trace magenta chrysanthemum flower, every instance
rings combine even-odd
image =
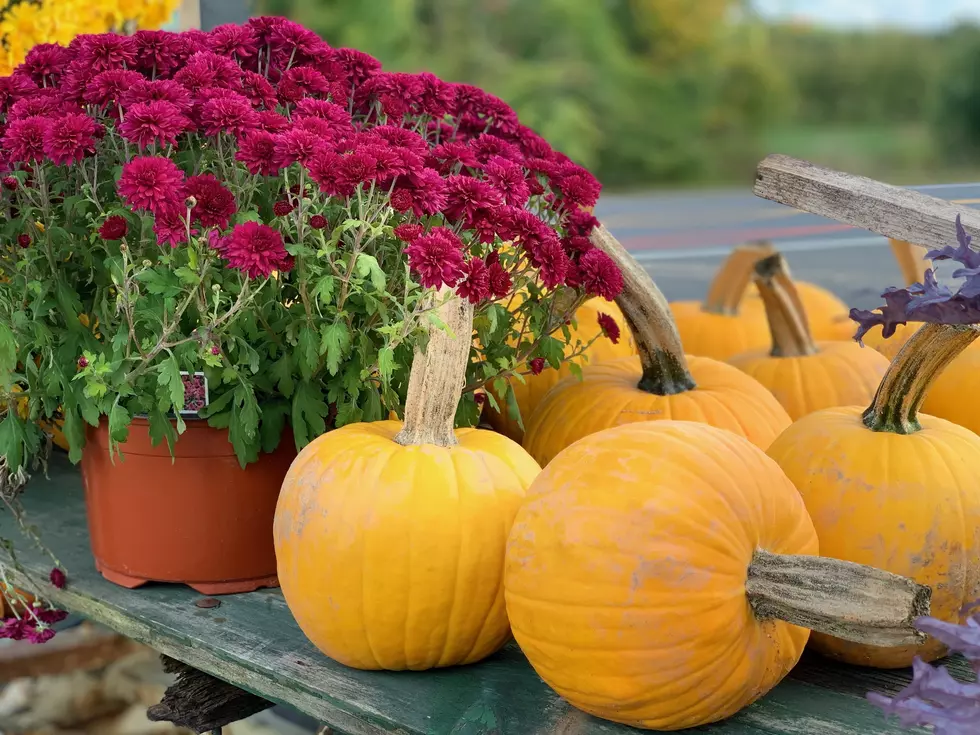
[[[477,129],[482,129],[486,127],[486,121],[491,120],[499,127],[516,131],[519,124],[516,114],[513,109],[502,100],[473,85],[465,84],[453,84],[455,95],[455,115],[458,119],[467,117],[477,120]]]
[[[297,23],[284,18],[280,22],[273,24],[269,29],[268,42],[273,50],[288,59],[290,56],[301,63],[303,60],[317,58],[323,53],[324,42],[317,34]]]
[[[295,103],[309,95],[326,95],[330,90],[330,85],[324,75],[312,67],[304,66],[290,68],[284,73],[277,86],[277,92],[280,100],[286,104]]]
[[[577,235],[586,237],[590,236],[593,230],[600,225],[599,221],[589,212],[576,208],[566,213],[563,221],[563,225],[567,235],[573,236]]]
[[[137,72],[123,69],[114,69],[99,73],[84,87],[83,98],[87,104],[102,106],[119,104],[129,89],[144,82],[144,77]]]
[[[393,234],[400,240],[406,243],[410,243],[419,237],[424,233],[424,229],[422,225],[413,223],[404,223],[393,228]]]
[[[422,72],[417,74],[420,90],[420,112],[433,118],[440,119],[453,110],[455,106],[456,91],[453,85],[428,72]]]
[[[364,184],[374,179],[376,174],[377,159],[366,151],[358,150],[341,156],[333,180],[338,194],[347,197],[352,196],[359,185]]]
[[[184,174],[171,159],[157,156],[136,157],[124,165],[117,187],[120,197],[136,211],[148,211],[156,214],[170,212],[179,212],[185,207],[180,195],[184,182]]]
[[[188,234],[186,209],[173,208],[159,211],[154,215],[154,231],[159,245],[169,245],[173,248],[187,242],[187,234]],[[191,229],[191,235],[197,235],[199,230]]]
[[[183,35],[160,30],[139,30],[132,36],[136,46],[137,67],[145,71],[154,79],[169,76],[170,72],[189,54]]]
[[[433,214],[442,210],[447,205],[447,187],[445,179],[436,171],[430,168],[424,168],[409,172],[407,176],[400,178],[392,195],[391,204],[397,210],[403,212],[411,211],[415,216],[420,217]]]
[[[408,256],[410,269],[419,275],[420,282],[423,286],[436,288],[446,285],[453,286],[464,276],[464,260],[461,241],[450,232],[443,230],[433,231],[416,239],[404,251]]]
[[[350,48],[334,49],[332,60],[342,68],[346,76],[347,85],[360,85],[371,76],[382,68],[382,63],[369,54]]]
[[[49,88],[21,98],[12,104],[8,116],[8,121],[35,116],[50,116],[62,112],[65,106],[65,101],[59,91],[54,88]]]
[[[397,72],[380,72],[367,79],[357,90],[357,97],[358,106],[366,110],[374,103],[380,105],[382,112],[393,121],[400,122],[407,114],[420,111],[423,84],[416,74]]]
[[[229,58],[216,54],[210,51],[196,51],[187,61],[186,65],[174,75],[174,79],[192,92],[196,92],[204,88],[213,87],[228,89],[238,91],[242,89],[242,69]]]
[[[621,335],[621,331],[619,326],[613,317],[607,314],[599,312],[597,316],[597,321],[603,334],[614,344],[618,343]]]
[[[598,200],[601,190],[601,185],[590,172],[578,166],[573,166],[556,181],[552,180],[553,185],[561,194],[566,203],[572,207],[590,208],[594,206]]]
[[[477,304],[491,296],[490,273],[485,262],[479,258],[471,258],[464,267],[464,274],[463,279],[456,288],[456,294],[473,304]]]
[[[477,219],[505,204],[502,195],[491,184],[463,175],[450,175],[447,180],[447,203],[443,210],[448,219],[463,222],[468,226]]]
[[[292,260],[285,249],[281,233],[273,228],[260,223],[250,221],[235,226],[229,236],[216,241],[218,251],[231,267],[237,269],[251,278],[268,277],[275,271],[288,272],[293,266]]]
[[[272,176],[277,174],[281,169],[276,152],[277,136],[267,131],[260,130],[251,132],[239,141],[239,148],[235,156],[236,160],[241,161],[252,175]]]
[[[26,76],[39,86],[50,87],[57,85],[63,72],[72,58],[72,54],[65,48],[57,44],[49,43],[34,45],[27,54],[22,64],[15,70],[15,74],[22,74]]]
[[[484,164],[497,157],[519,164],[524,163],[524,157],[517,145],[509,143],[499,137],[484,133],[471,142],[469,146],[480,163]]]
[[[244,94],[251,102],[254,107],[263,107],[269,111],[275,111],[277,104],[277,99],[275,90],[271,83],[262,75],[251,71],[245,71],[243,77],[243,90]]]
[[[329,224],[326,218],[323,215],[317,214],[310,217],[310,225],[313,229],[317,230],[321,230],[326,228]]]
[[[60,117],[47,128],[44,135],[44,152],[55,164],[66,165],[79,161],[86,157],[95,153],[97,143],[104,132],[103,127],[87,115],[80,113],[70,113]]]
[[[323,119],[315,117],[305,117],[295,120],[293,127],[294,130],[301,130],[311,133],[321,139],[324,144],[335,139],[335,134],[333,126],[327,121]]]
[[[211,50],[222,56],[235,58],[239,62],[254,57],[259,50],[260,42],[254,28],[247,25],[241,25],[230,23],[217,26],[208,33],[208,43]]]
[[[82,36],[79,46],[79,59],[86,64],[92,73],[96,73],[111,69],[131,68],[136,64],[137,56],[137,48],[135,40],[131,37],[112,33]]]
[[[425,156],[429,151],[429,146],[425,139],[416,131],[389,125],[380,125],[360,134],[365,138],[382,140],[391,146],[407,149],[420,156]]]
[[[623,288],[623,279],[621,271],[613,260],[604,252],[596,247],[582,255],[577,264],[578,270],[578,277],[582,288],[591,296],[600,296],[609,301],[614,300],[621,292]]]
[[[272,133],[281,132],[289,129],[291,123],[286,117],[276,112],[269,110],[262,110],[257,112],[257,117],[260,129]]]
[[[51,119],[41,116],[33,116],[15,120],[9,124],[3,139],[3,147],[12,163],[26,163],[43,160],[44,155],[44,135],[51,123]]]
[[[121,102],[124,108],[135,104],[159,101],[168,102],[176,106],[181,113],[187,113],[192,107],[192,102],[190,94],[183,86],[172,80],[158,80],[152,81],[141,79],[122,93]]]
[[[239,95],[214,98],[209,100],[203,105],[200,116],[202,126],[206,134],[216,136],[222,133],[226,133],[237,136],[241,136],[258,128],[258,117],[247,99]]]
[[[179,136],[191,127],[191,121],[182,114],[179,108],[173,103],[161,100],[133,104],[126,112],[119,130],[123,138],[137,145],[141,149],[147,149],[153,142],[161,146],[175,145]]]
[[[292,115],[294,120],[312,117],[321,119],[329,123],[333,126],[345,129],[351,129],[352,125],[351,116],[345,108],[338,104],[324,99],[319,99],[312,97],[305,97],[298,101]]]
[[[49,574],[49,580],[56,589],[63,589],[66,585],[66,575],[60,568],[54,567]]]
[[[549,229],[553,237],[548,237],[536,243],[522,243],[533,265],[538,268],[540,279],[547,288],[553,288],[563,283],[568,272],[570,264],[570,260],[562,248],[557,236]]]
[[[501,157],[494,157],[484,167],[486,178],[503,197],[507,204],[518,207],[522,207],[529,201],[530,193],[523,169],[518,165]]]
[[[7,77],[0,77],[0,111],[7,111],[11,105],[19,99],[34,93],[38,91],[38,87],[27,77],[19,75],[15,75]]]
[[[205,227],[216,227],[223,230],[227,228],[230,218],[238,211],[234,196],[213,174],[203,174],[187,178],[184,191],[185,197],[194,197],[196,203],[192,211],[192,219],[199,222]]]
[[[101,238],[107,241],[113,241],[121,239],[128,233],[128,225],[126,219],[120,215],[111,215],[103,222],[98,231]]]
[[[276,135],[276,159],[280,168],[285,167],[297,162],[307,164],[321,146],[321,142],[317,134],[300,129],[293,129]]]
[[[509,272],[506,271],[497,259],[493,262],[488,262],[488,273],[490,289],[493,297],[499,299],[505,297],[510,293],[512,286],[512,278]]]
[[[459,141],[449,141],[433,148],[428,155],[429,165],[444,175],[456,174],[464,167],[479,169],[479,164],[475,155],[468,145]]]

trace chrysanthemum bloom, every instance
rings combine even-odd
[[[279,99],[285,104],[295,103],[309,95],[326,95],[330,90],[330,85],[322,73],[310,67],[301,66],[290,69],[284,73],[276,88]]]
[[[305,97],[298,102],[292,113],[293,120],[298,120],[308,117],[314,117],[322,119],[336,126],[347,128],[351,127],[352,119],[346,108],[331,101],[309,97]],[[408,133],[411,131],[403,131]]]
[[[329,224],[327,219],[323,215],[317,214],[310,217],[310,225],[312,229],[318,230],[325,229]]]
[[[274,203],[273,209],[274,215],[278,217],[282,217],[287,216],[295,210],[294,205],[287,200],[279,200]]]
[[[611,301],[619,295],[623,287],[623,280],[621,271],[612,259],[600,249],[595,248],[583,254],[577,264],[581,286],[590,295],[601,296],[607,300]]]
[[[56,85],[72,57],[71,53],[66,48],[53,43],[42,43],[34,46],[28,52],[17,73],[25,75],[40,87],[51,87]]]
[[[223,230],[228,226],[229,221],[238,209],[233,195],[213,174],[203,174],[190,177],[186,181],[184,193],[186,197],[192,197],[197,201],[191,214],[193,220],[198,222],[205,227],[216,227]]]
[[[208,100],[203,106],[200,116],[202,126],[206,135],[215,136],[225,133],[237,136],[241,136],[258,128],[258,118],[248,99],[240,95],[219,97]]]
[[[491,184],[463,175],[452,175],[446,180],[447,190],[447,203],[443,209],[446,216],[449,220],[465,223],[468,227],[478,216],[490,210],[494,210],[504,204],[502,195]]]
[[[192,107],[192,101],[189,93],[183,86],[172,80],[160,79],[152,81],[141,79],[138,83],[134,84],[122,93],[121,103],[125,108],[138,103],[149,103],[158,100],[168,102],[176,106],[181,113],[187,113]]]
[[[441,211],[447,205],[447,187],[445,179],[434,169],[425,167],[416,171],[411,171],[407,176],[399,178],[391,199],[392,206],[397,210],[403,212],[411,211],[417,217],[421,217]]]
[[[274,87],[263,75],[250,71],[245,71],[243,77],[243,93],[251,102],[255,106],[261,106],[270,111],[275,111],[277,104],[277,99]]]
[[[228,23],[213,28],[208,34],[208,43],[211,50],[222,56],[231,57],[240,62],[254,57],[258,52],[260,45],[259,39],[254,29],[247,25]]]
[[[280,168],[286,167],[297,162],[304,164],[308,163],[321,146],[321,140],[314,134],[304,130],[294,128],[275,135],[276,141],[275,145],[276,155],[276,160]]]
[[[393,234],[400,240],[406,243],[410,243],[419,237],[424,233],[424,229],[422,225],[413,223],[404,223],[397,226],[393,229]]]
[[[124,69],[113,69],[98,74],[84,87],[83,98],[86,103],[102,107],[119,104],[129,89],[146,81],[138,72]],[[110,107],[110,112],[114,114],[119,112]]]
[[[103,222],[98,231],[101,238],[107,241],[113,241],[122,239],[128,233],[128,225],[126,219],[120,215],[111,215]]]
[[[7,152],[12,163],[24,163],[43,160],[44,156],[44,135],[51,122],[49,118],[38,116],[32,116],[15,120],[9,124],[3,139],[3,148]]]
[[[170,32],[158,30],[138,30],[133,36],[137,51],[137,67],[149,73],[151,77],[157,79],[168,76],[188,54],[187,43],[183,34],[178,35]]]
[[[66,575],[60,568],[54,567],[49,574],[49,580],[54,587],[58,589],[64,589],[66,582]]]
[[[530,371],[534,375],[539,375],[544,369],[546,365],[545,359],[542,357],[537,357],[530,360],[528,364]]]
[[[86,157],[95,153],[97,142],[104,132],[103,127],[87,115],[80,113],[70,113],[60,117],[47,128],[44,135],[44,152],[55,164],[66,165],[79,161]]]
[[[569,268],[570,261],[563,249],[557,236],[551,230],[553,236],[542,240],[529,249],[525,242],[525,248],[533,265],[538,268],[540,280],[548,288],[553,288],[563,283]]]
[[[26,248],[30,246],[31,242],[31,237],[25,233],[20,233],[17,238],[18,244],[21,248]]]
[[[186,208],[180,209],[176,208],[170,209],[164,209],[154,214],[154,231],[159,245],[169,245],[174,248],[186,242],[188,233]],[[193,236],[198,234],[198,230],[193,228],[189,232]]]
[[[25,76],[17,75],[6,77],[0,77],[0,112],[6,112],[14,102],[23,97],[37,92],[38,88],[30,79]]]
[[[124,165],[117,187],[120,197],[136,211],[148,211],[156,214],[166,212],[180,212],[184,206],[180,193],[183,188],[184,174],[171,159],[158,156],[136,157]]]
[[[65,100],[57,89],[47,89],[25,96],[13,103],[8,114],[8,121],[34,116],[48,116],[57,114],[62,111],[65,105]]]
[[[487,134],[482,134],[468,144],[480,164],[486,164],[491,160],[499,157],[514,163],[523,164],[525,157],[517,145],[510,143],[495,135]]]
[[[591,208],[597,203],[601,190],[601,184],[586,170],[578,166],[570,167],[570,172],[561,176],[557,182],[553,181],[553,185],[559,190],[568,208]]]
[[[617,344],[620,338],[621,334],[619,326],[613,317],[607,314],[601,312],[597,314],[597,321],[603,333],[613,344]]]
[[[272,133],[260,130],[251,132],[239,141],[239,148],[235,156],[236,160],[241,161],[252,175],[272,176],[278,174],[281,168],[276,151],[277,137]]]
[[[191,127],[190,121],[175,104],[161,100],[133,104],[125,113],[119,131],[123,138],[135,144],[141,149],[146,149],[155,143],[161,146],[176,144],[179,136]]]
[[[509,272],[503,268],[498,259],[496,261],[488,264],[488,273],[490,290],[494,298],[503,298],[511,293],[512,285],[512,278]]]
[[[530,197],[530,193],[523,169],[519,165],[501,157],[494,157],[484,167],[486,180],[493,185],[495,189],[501,193],[506,203],[513,206],[522,207],[526,205]]]
[[[464,259],[462,251],[462,244],[456,236],[444,230],[440,231],[435,230],[416,239],[405,249],[411,270],[417,273],[423,286],[437,288],[445,285],[454,286],[464,274]]]
[[[16,191],[19,187],[19,182],[15,177],[7,176],[2,179],[2,184],[4,188],[10,191]]]
[[[204,88],[214,87],[238,91],[242,89],[242,69],[230,59],[208,51],[198,51],[191,56],[184,67],[174,75],[174,79],[194,93]]]
[[[473,304],[477,304],[490,297],[491,291],[489,271],[484,261],[479,258],[471,258],[464,267],[464,274],[463,279],[456,288],[456,293],[462,298],[466,299]]]
[[[343,48],[334,50],[333,61],[341,66],[347,78],[347,84],[351,86],[361,84],[371,76],[382,68],[381,62],[367,53],[348,48]]]
[[[110,33],[103,34],[84,36],[79,45],[79,60],[88,66],[92,73],[96,73],[111,69],[131,68],[136,64],[137,50],[135,40],[131,37]]]
[[[289,119],[278,113],[270,110],[261,110],[257,112],[257,117],[260,129],[272,133],[284,131],[290,128],[291,124]]]
[[[230,266],[246,274],[249,278],[268,277],[275,271],[288,272],[293,266],[292,260],[285,249],[282,236],[277,230],[260,223],[250,221],[235,226],[229,236],[222,238],[218,241],[218,251]]]

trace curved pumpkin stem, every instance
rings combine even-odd
[[[777,619],[845,640],[884,647],[920,644],[927,637],[913,627],[914,620],[930,613],[932,589],[910,579],[883,570],[850,562],[820,556],[784,555],[757,550],[749,567],[745,589],[751,606],[758,619]]]
[[[889,242],[894,256],[900,268],[905,284],[910,285],[923,282],[926,270],[931,267],[931,263],[926,260],[926,248],[912,244],[906,241],[889,238]]]
[[[465,380],[472,339],[474,307],[469,301],[456,296],[451,288],[444,287],[430,297],[435,302],[442,300],[437,312],[448,331],[430,323],[428,330],[428,340],[425,350],[416,349],[410,373],[406,400],[404,428],[395,437],[396,442],[403,445],[421,445],[430,444],[445,447],[459,444],[454,429],[456,412]]]
[[[815,354],[818,349],[812,338],[804,306],[789,272],[789,267],[782,255],[777,253],[757,261],[755,268],[754,279],[765,307],[772,338],[771,356],[776,357],[797,357]]]
[[[882,379],[872,403],[863,415],[864,424],[871,430],[903,434],[915,433],[921,429],[917,414],[931,384],[952,361],[980,336],[980,325],[956,325],[929,323],[922,326],[908,339],[894,359]]]
[[[691,390],[696,386],[689,370],[678,332],[665,297],[644,269],[612,235],[605,227],[600,225],[593,230],[591,240],[596,247],[602,250],[614,260],[622,272],[624,287],[616,302],[623,314],[636,344],[642,367],[642,376],[638,386],[641,390],[659,395],[673,395]]]
[[[709,286],[708,292],[701,310],[711,313],[725,315],[737,315],[747,289],[752,280],[755,265],[762,258],[774,252],[771,243],[759,242],[739,246],[733,249],[720,268]]]

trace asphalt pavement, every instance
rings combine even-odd
[[[886,287],[900,284],[901,276],[885,237],[755,197],[750,191],[697,191],[678,193],[658,193],[602,196],[595,213],[649,271],[669,300],[702,298],[714,271],[733,246],[756,240],[769,240],[785,254],[795,277],[828,287],[853,307],[871,308],[880,304],[880,293]],[[980,209],[980,182],[911,187],[933,196]]]

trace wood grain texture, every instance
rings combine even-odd
[[[59,453],[51,462],[50,480],[33,480],[24,499],[31,520],[40,527],[44,538],[68,568],[68,586],[63,590],[44,590],[55,602],[200,670],[271,701],[292,706],[331,728],[336,735],[376,735],[383,732],[413,735],[628,735],[636,730],[595,719],[570,707],[542,683],[514,644],[484,662],[473,666],[427,672],[364,672],[345,668],[324,657],[306,640],[294,622],[278,589],[222,597],[222,606],[208,610],[195,607],[199,594],[183,586],[151,585],[132,591],[110,584],[95,572],[88,546],[80,478]],[[849,668],[812,657],[768,695],[725,723],[689,731],[714,735],[899,735],[906,733],[863,699],[867,689],[892,693],[909,680],[908,672],[878,672]],[[44,559],[22,544],[24,563],[42,579],[48,570]],[[15,536],[7,517],[0,515],[0,533]],[[961,662],[954,668],[962,675],[968,670]]]
[[[867,178],[824,168],[802,160],[779,154],[767,156],[758,166],[754,190],[756,196],[787,205],[806,212],[823,216],[891,238],[911,242],[924,247],[940,247],[956,244],[955,218],[960,214],[965,230],[980,241],[980,211],[963,205],[956,205],[913,190],[890,185]]]

